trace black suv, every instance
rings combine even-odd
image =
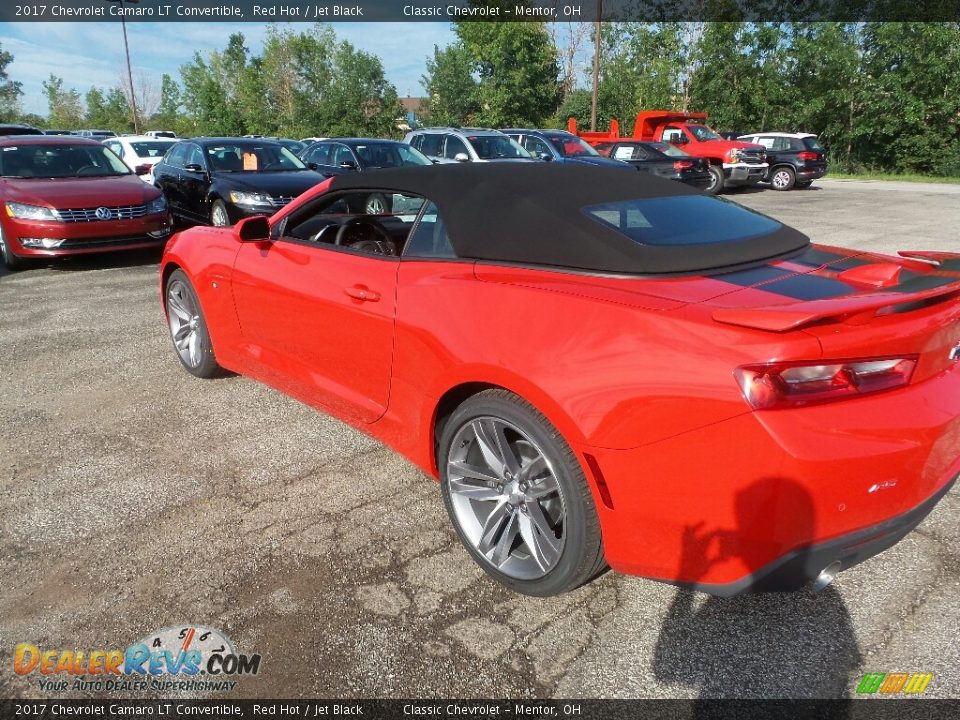
[[[825,151],[815,135],[806,133],[762,132],[739,136],[739,140],[759,144],[765,147],[769,168],[763,180],[769,182],[773,190],[784,191],[795,187],[801,189],[809,187],[813,181],[826,175],[827,165]]]

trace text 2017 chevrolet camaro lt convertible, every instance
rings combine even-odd
[[[233,228],[191,228],[170,240],[161,268],[163,304],[177,355],[188,371],[203,378],[227,369],[264,381],[375,436],[439,479],[443,500],[465,548],[490,575],[512,589],[537,596],[563,592],[590,580],[606,567],[727,596],[745,590],[787,590],[830,582],[835,574],[891,546],[918,524],[952,485],[960,466],[960,256],[907,251],[893,257],[822,246],[768,217],[666,180],[606,168],[530,165],[469,164],[397,169],[338,176],[309,191],[268,219],[248,218]],[[368,215],[364,202],[373,192],[394,198],[392,214]]]

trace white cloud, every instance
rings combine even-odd
[[[0,44],[15,57],[8,69],[9,78],[23,82],[25,111],[46,115],[47,108],[41,84],[51,73],[64,79],[65,86],[76,88],[82,95],[93,86],[108,87],[116,85],[125,66],[122,31],[119,23],[84,23],[0,23]],[[179,79],[179,67],[191,60],[195,52],[207,53],[225,47],[230,33],[242,32],[252,53],[259,53],[268,26],[254,23],[130,23],[126,25],[133,69],[154,77],[159,85],[160,74],[167,73]],[[338,38],[347,40],[356,47],[381,57],[388,78],[402,95],[421,93],[420,77],[425,71],[425,59],[432,54],[434,45],[444,46],[453,40],[453,33],[447,23],[359,23],[333,23]]]

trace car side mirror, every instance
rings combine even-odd
[[[184,169],[191,172],[201,173],[205,173],[205,169],[201,165],[194,163],[184,164]]]
[[[239,241],[244,242],[261,241],[269,239],[270,233],[270,227],[268,217],[261,215],[241,219],[233,228],[233,234]]]
[[[136,166],[134,170],[135,174],[139,176],[143,176],[149,174],[151,170],[151,165],[142,164]]]
[[[345,160],[340,163],[339,167],[344,169],[351,170],[357,170],[357,165],[354,161],[350,160]]]
[[[315,162],[308,162],[307,165],[308,169],[316,171],[319,167],[319,164]]]
[[[469,157],[466,153],[460,152],[455,154],[454,160],[458,162],[467,162],[471,159]]]
[[[540,160],[547,162],[551,161],[554,159],[552,155],[547,152],[541,152],[537,154]]]

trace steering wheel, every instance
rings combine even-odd
[[[330,243],[329,236],[336,233],[338,234],[340,229],[339,225],[335,223],[331,223],[321,228],[320,230],[310,237],[310,241],[314,243]]]
[[[74,173],[78,176],[82,176],[92,174],[87,171],[94,171],[94,175],[98,169],[97,167],[93,165],[84,165],[77,169]]]
[[[334,244],[340,246],[349,246],[362,251],[391,256],[397,256],[396,244],[387,232],[380,224],[365,218],[354,218],[342,224],[338,229]]]

